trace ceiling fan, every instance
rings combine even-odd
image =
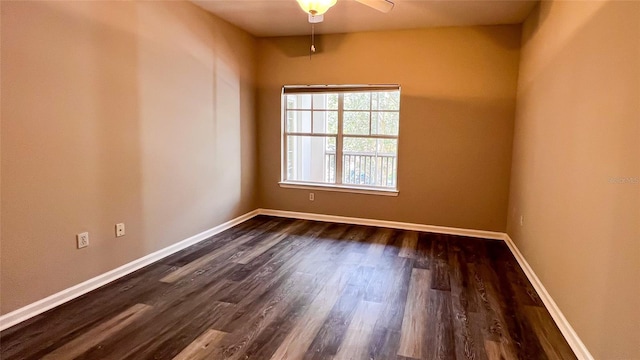
[[[311,26],[311,44],[309,56],[316,52],[315,41],[315,34],[314,25],[323,21],[324,15],[330,8],[336,4],[337,0],[296,0],[300,6],[308,15],[308,19]],[[394,8],[394,3],[390,0],[355,0],[358,2],[384,13],[390,12]]]
[[[323,16],[330,8],[336,4],[337,0],[297,0],[301,8],[309,14],[309,23],[319,23],[323,21]],[[394,8],[394,3],[390,0],[355,0],[358,2],[384,13],[390,12]]]

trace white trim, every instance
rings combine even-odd
[[[363,92],[386,91],[384,92],[393,91],[397,91],[401,90],[401,86],[398,84],[344,84],[340,85],[336,84],[328,85],[330,84],[322,85],[316,84],[318,85],[286,85],[282,87],[282,94],[295,94],[324,93],[347,92]]]
[[[422,231],[489,239],[503,240],[507,245],[546,307],[556,324],[579,360],[595,360],[563,314],[542,283],[518,249],[507,233],[497,232],[428,225],[390,221],[328,215],[287,211],[266,209],[258,209],[260,215],[264,215],[302,219],[382,227],[386,227],[407,230]]]
[[[348,154],[344,152],[343,143],[345,138],[354,137],[366,139],[385,139],[394,140],[399,144],[400,132],[394,135],[372,134],[371,121],[368,134],[344,134],[343,129],[345,113],[357,111],[368,113],[371,120],[374,113],[397,113],[400,118],[400,108],[394,109],[373,109],[373,97],[370,96],[369,110],[344,110],[345,91],[338,91],[338,98],[337,109],[317,108],[312,96],[310,108],[306,109],[299,108],[296,99],[294,108],[288,108],[288,96],[314,93],[323,94],[333,93],[340,89],[348,91],[359,91],[374,94],[375,85],[357,86],[357,89],[353,89],[353,85],[344,86],[314,85],[286,85],[282,87],[281,99],[281,177],[280,186],[284,188],[298,188],[303,185],[316,186],[326,186],[328,191],[348,192],[362,194],[398,196],[397,187],[398,177],[397,173],[398,165],[397,147],[395,159],[392,163],[395,171],[393,182],[396,186],[393,188],[345,184],[343,179],[344,159]],[[289,147],[289,137],[335,138],[335,178],[333,183],[305,182],[289,178],[287,167],[291,159],[296,160],[298,156],[295,149]],[[337,133],[333,134],[313,132],[315,114],[311,119],[311,128],[307,131],[289,131],[287,123],[290,113],[303,111],[308,113],[323,112],[337,112]],[[400,85],[383,85],[382,91],[388,91],[397,92],[400,100]],[[381,155],[377,150],[371,156]],[[375,177],[377,178],[378,166],[376,165]],[[324,159],[322,167],[327,167]],[[384,170],[382,168],[380,175],[382,177]],[[294,153],[290,159],[290,152]]]
[[[259,209],[259,215],[265,215],[310,220],[362,225],[393,228],[399,229],[448,234],[490,239],[494,239],[503,240],[505,234],[500,232],[496,232],[481,230],[466,229],[449,227],[400,222],[340,216],[277,210],[264,209]]]
[[[254,210],[245,214],[174,244],[140,258],[107,272],[23,307],[1,316],[0,317],[0,331],[10,327],[78,297],[131,273],[148,265],[195,244],[247,220],[254,217],[259,214],[259,210]]]
[[[563,314],[542,283],[528,263],[508,234],[505,233],[503,239],[509,248],[527,277],[536,291],[554,320],[556,324],[579,360],[595,360]]]
[[[503,240],[507,245],[541,299],[565,338],[579,360],[593,360],[593,357],[563,314],[508,234],[500,232],[467,229],[389,221],[339,216],[266,209],[257,209],[205,231],[117,268],[4,315],[0,316],[0,331],[10,327],[78,297],[135,271],[139,269],[217,234],[258,215],[263,215],[301,219],[393,228],[407,230],[422,231],[489,239]]]
[[[370,188],[352,187],[343,185],[323,184],[311,184],[303,183],[283,182],[279,182],[279,187],[284,188],[301,189],[308,190],[325,191],[342,192],[360,194],[373,195],[397,197],[399,193],[399,190],[379,189]]]

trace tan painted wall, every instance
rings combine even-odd
[[[255,150],[255,39],[187,2],[2,2],[2,86],[2,176],[1,310],[3,314],[100,274],[254,209]],[[90,231],[90,247],[76,250],[75,233]],[[114,223],[126,222],[127,236],[114,238]]]
[[[317,40],[320,53],[309,59],[309,37],[268,38],[259,40],[258,90],[259,168],[260,206],[277,209],[499,231],[505,231],[518,67],[520,38],[520,26],[490,26],[482,27],[451,28],[322,36]],[[315,191],[315,202],[309,202],[307,190],[279,188],[280,173],[281,87],[286,84],[327,84],[399,83],[402,87],[398,182],[400,194],[397,198],[381,196]]]
[[[640,359],[640,77],[640,2],[605,1],[601,2],[568,2],[545,2],[527,19],[523,32],[523,47],[518,93],[508,231],[567,318],[596,359]],[[519,225],[520,215],[524,215],[524,226]]]

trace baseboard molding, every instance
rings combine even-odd
[[[595,360],[563,314],[542,283],[515,244],[508,234],[504,234],[504,240],[527,277],[543,302],[561,332],[579,360]]]
[[[266,215],[280,217],[341,223],[348,224],[361,225],[419,231],[472,237],[489,239],[504,240],[505,233],[489,231],[458,228],[430,225],[391,221],[329,215],[288,211],[265,209],[258,209],[260,215]]]
[[[397,229],[439,233],[489,239],[503,240],[507,245],[550,313],[552,317],[579,360],[595,360],[560,310],[557,305],[512,240],[507,233],[428,225],[400,222],[319,214],[266,209],[258,209],[259,215],[265,215],[310,220],[372,226],[393,228]]]
[[[0,331],[22,322],[107,284],[190,246],[207,239],[221,232],[258,215],[266,215],[270,216],[371,226],[447,234],[499,240],[504,240],[550,313],[552,317],[579,360],[590,360],[594,359],[575,331],[571,326],[513,241],[507,233],[429,225],[400,222],[298,212],[267,209],[256,209],[224,223],[112,270],[4,315],[0,316]]]
[[[4,315],[0,316],[0,331],[22,322],[69,301],[120,278],[179,251],[204,240],[247,220],[259,214],[259,210],[255,210],[235,218],[217,226],[183,240],[179,242],[157,251],[83,282]]]

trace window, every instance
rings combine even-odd
[[[289,187],[306,186],[319,186],[352,191],[371,191],[397,194],[398,140],[399,128],[400,90],[399,85],[368,85],[366,86],[284,86],[282,94],[283,117],[282,162],[282,179],[281,186]]]

